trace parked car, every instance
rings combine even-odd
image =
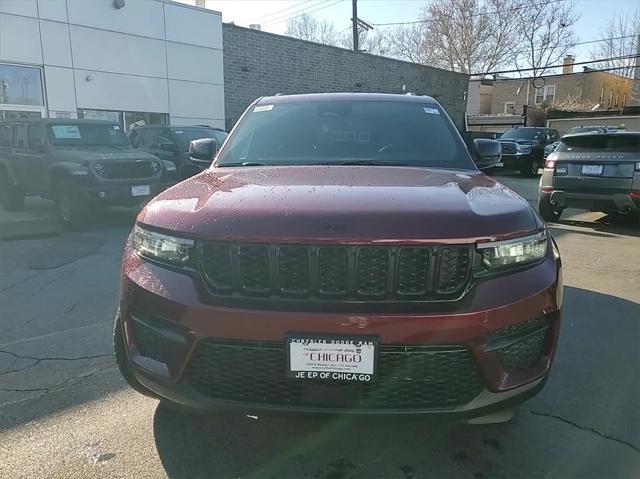
[[[527,127],[515,127],[504,132],[498,140],[503,144],[503,148],[501,161],[506,168],[511,168],[519,170],[524,177],[534,177],[538,175],[538,171],[543,165],[544,150],[546,146],[560,139],[560,136],[556,130],[549,128]]]
[[[191,141],[199,139],[212,139],[214,143],[214,153],[223,144],[227,134],[224,130],[203,125],[189,126],[149,125],[133,128],[129,135],[134,146],[154,155],[163,160],[174,162],[176,166],[180,180],[190,177],[208,168],[211,164],[213,157],[204,158],[191,156],[188,151]]]
[[[165,164],[153,155],[134,150],[118,124],[106,121],[89,120],[51,119],[0,121],[0,203],[5,210],[12,211],[23,209],[25,194],[34,195],[55,200],[58,215],[64,226],[81,227],[88,218],[92,206],[123,205],[134,205],[151,198],[168,186],[171,174],[176,172],[173,164]]]
[[[565,208],[580,208],[608,213],[638,214],[640,202],[640,132],[620,132],[601,130],[589,133],[570,134],[563,137],[557,149],[547,158],[539,187],[539,212],[546,221],[557,221]]]
[[[544,148],[544,160],[546,160],[549,155],[556,149],[560,142],[560,140],[558,140],[548,145]]]
[[[157,196],[140,214],[123,252],[121,298],[114,329],[115,358],[124,377],[137,392],[201,411],[223,406],[305,412],[457,415],[478,422],[499,422],[512,417],[516,405],[541,390],[549,372],[559,332],[562,296],[561,263],[557,246],[528,202],[501,184],[480,173],[445,110],[430,97],[380,94],[318,94],[265,97],[254,101],[227,140],[210,169]],[[498,156],[498,143],[487,143],[477,155]]]

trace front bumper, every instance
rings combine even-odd
[[[532,152],[528,154],[519,154],[513,155],[505,154],[501,155],[501,162],[505,168],[520,169],[526,167],[528,163],[532,160],[534,156]]]
[[[345,314],[254,310],[221,307],[211,304],[197,277],[169,270],[141,260],[126,247],[123,269],[121,315],[129,361],[139,382],[162,397],[188,407],[204,410],[222,406],[237,407],[253,410],[283,410],[296,412],[374,414],[433,414],[471,417],[483,415],[525,400],[541,389],[548,374],[557,344],[562,296],[561,265],[551,251],[545,261],[520,272],[482,282],[474,286],[472,304],[466,309],[440,314],[429,313],[387,314]],[[467,374],[462,382],[456,372],[464,366],[452,367],[448,376],[429,377],[430,382],[425,394],[434,389],[461,388],[464,392],[462,401],[415,403],[398,399],[411,375],[397,376],[381,401],[374,388],[374,404],[357,400],[359,392],[354,388],[352,398],[338,399],[347,387],[308,383],[311,390],[322,399],[306,400],[307,389],[292,386],[284,379],[286,363],[273,355],[259,356],[263,363],[276,364],[270,369],[257,363],[260,372],[250,378],[255,384],[255,390],[243,379],[253,371],[244,367],[238,369],[243,375],[234,376],[233,362],[223,355],[208,360],[218,382],[222,376],[226,382],[220,390],[204,387],[193,378],[202,378],[202,372],[194,374],[194,365],[204,345],[212,341],[222,347],[245,347],[274,349],[282,347],[283,339],[288,332],[310,332],[341,335],[348,334],[377,335],[382,346],[390,348],[445,348],[467,351],[480,380],[477,389],[468,389],[468,383],[478,378]],[[524,366],[507,366],[503,359],[504,347],[520,347],[526,335],[508,345],[498,344],[505,330],[518,330],[523,323],[542,320],[545,325],[538,355]],[[148,329],[141,332],[137,318],[144,316]],[[148,341],[148,334],[163,336],[163,341]]]
[[[630,197],[629,192],[623,193],[604,194],[596,192],[582,191],[577,192],[573,191],[570,192],[557,190],[550,193],[546,192],[540,192],[541,197],[548,197],[553,204],[563,208],[575,208],[606,212],[637,213],[640,209],[640,199],[635,199]]]
[[[148,180],[142,179],[136,182],[130,180],[126,183],[110,184],[105,182],[100,184],[95,183],[86,185],[80,185],[78,189],[83,198],[92,203],[108,206],[136,204],[154,197],[166,189],[175,184],[175,182],[151,182]],[[135,196],[132,193],[132,186],[149,185],[149,195]]]

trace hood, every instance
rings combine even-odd
[[[91,162],[102,161],[124,161],[147,160],[159,160],[155,156],[141,150],[130,148],[122,149],[107,147],[63,147],[61,148],[56,148],[56,156],[66,161],[73,161],[82,162],[87,161]]]
[[[274,166],[270,167],[213,168],[174,186],[162,193],[146,206],[137,219],[141,223],[197,238],[284,242],[315,240],[364,242],[373,241],[425,241],[432,240],[453,242],[480,239],[498,239],[534,233],[538,226],[531,208],[525,200],[512,191],[488,177],[472,172],[465,174],[442,170],[405,167],[335,166]]]
[[[496,141],[503,142],[514,143],[524,145],[531,145],[533,146],[539,144],[540,140],[530,139],[508,139],[506,138],[502,139],[500,138]]]

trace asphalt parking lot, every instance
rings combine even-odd
[[[640,235],[637,223],[596,213],[569,211],[551,228],[563,255],[565,278],[564,315],[559,350],[552,375],[541,395],[524,404],[519,415],[507,425],[473,426],[420,419],[275,416],[255,416],[252,411],[222,412],[207,417],[179,415],[128,389],[116,370],[111,347],[112,320],[116,308],[120,253],[136,212],[129,209],[114,209],[89,231],[0,242],[0,478],[308,478],[312,479],[457,477],[470,478],[628,478],[640,476]],[[536,201],[536,180],[503,175],[497,178],[531,201]]]

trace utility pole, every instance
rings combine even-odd
[[[359,49],[359,42],[358,23],[357,4],[357,0],[352,0],[352,24],[353,46],[353,51],[358,53]]]

